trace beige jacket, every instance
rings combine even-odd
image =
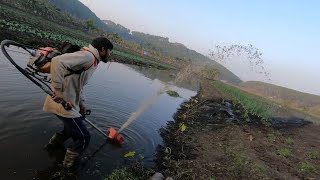
[[[83,87],[87,84],[93,73],[96,70],[98,62],[101,60],[98,51],[93,46],[89,45],[89,47],[84,47],[82,51],[80,51],[73,53],[69,53],[58,56],[52,59],[50,68],[52,81],[51,86],[58,89],[61,89],[63,96],[64,100],[73,104],[73,109],[76,111],[66,111],[61,104],[57,103],[48,95],[45,101],[43,108],[44,111],[53,113],[66,118],[73,118],[80,117],[79,110],[79,103],[84,101],[83,91]],[[81,69],[81,68],[92,65],[88,70],[84,71],[80,74],[74,74],[64,77],[66,75],[71,73],[66,69],[69,68],[74,71]],[[96,63],[94,63],[96,57],[97,59]]]

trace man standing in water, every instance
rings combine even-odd
[[[88,145],[90,140],[90,134],[83,123],[83,117],[79,114],[84,114],[86,109],[84,103],[83,88],[87,83],[96,69],[100,61],[107,63],[109,57],[113,48],[113,44],[105,37],[100,37],[93,40],[89,46],[90,47],[85,47],[80,51],[72,53],[67,53],[56,57],[52,59],[50,69],[52,82],[51,87],[55,94],[55,97],[48,96],[45,101],[43,109],[44,111],[54,113],[63,123],[64,127],[62,131],[54,134],[45,147],[48,150],[52,150],[63,147],[64,142],[71,137],[73,140],[73,146],[68,147],[64,158],[63,165],[66,168],[71,168],[79,162],[81,156]],[[72,111],[66,111],[60,103],[62,100],[72,103],[73,109]]]

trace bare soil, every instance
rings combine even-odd
[[[176,179],[291,179],[320,179],[320,136],[319,125],[308,122],[300,118],[291,117],[287,114],[284,118],[276,122],[272,123],[265,123],[256,117],[250,115],[250,123],[241,118],[241,107],[233,107],[232,102],[212,87],[206,84],[198,95],[183,104],[174,117],[175,121],[168,123],[166,127],[160,130],[162,136],[164,140],[164,145],[158,147],[157,160],[157,171],[161,172]],[[181,124],[187,125],[187,129],[181,132]]]

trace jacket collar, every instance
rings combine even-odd
[[[95,48],[90,44],[89,43],[89,47],[83,47],[84,50],[87,50],[91,52],[100,63],[101,60],[98,50]]]

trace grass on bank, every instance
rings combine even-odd
[[[240,103],[244,108],[246,111],[261,118],[266,121],[270,120],[272,116],[274,109],[270,103],[269,103],[264,99],[258,96],[250,94],[244,91],[219,81],[214,81],[213,84],[221,93],[230,95],[236,103]]]
[[[131,167],[126,167],[114,170],[109,176],[105,177],[105,179],[103,180],[136,180],[149,179],[155,173],[153,170],[149,170],[142,168],[138,168],[133,166]]]
[[[130,171],[126,168],[122,168],[124,169],[118,169],[113,171],[111,175],[105,178],[105,180],[140,180],[140,178],[135,175]]]
[[[288,156],[292,155],[292,151],[290,149],[286,148],[281,148],[283,149],[278,150],[279,155],[280,155],[284,157],[290,157]]]
[[[290,137],[289,137],[285,140],[285,144],[289,145],[293,145],[294,144],[294,140]]]
[[[120,51],[116,49],[114,50],[113,51],[113,55],[119,56],[123,58],[127,58],[128,59],[133,60],[138,63],[148,64],[153,66],[166,68],[167,69],[172,69],[176,68],[172,66],[164,63],[162,63],[158,61],[152,60],[139,56],[136,55],[132,53],[124,52]]]
[[[315,171],[315,167],[310,163],[306,161],[305,162],[301,162],[299,165],[298,170],[299,168],[299,171],[308,173],[313,172]]]
[[[310,153],[309,151],[308,158],[311,159],[320,159],[320,151],[311,151]]]
[[[268,133],[267,136],[268,141],[271,143],[275,142],[276,138],[276,135],[273,133]]]

